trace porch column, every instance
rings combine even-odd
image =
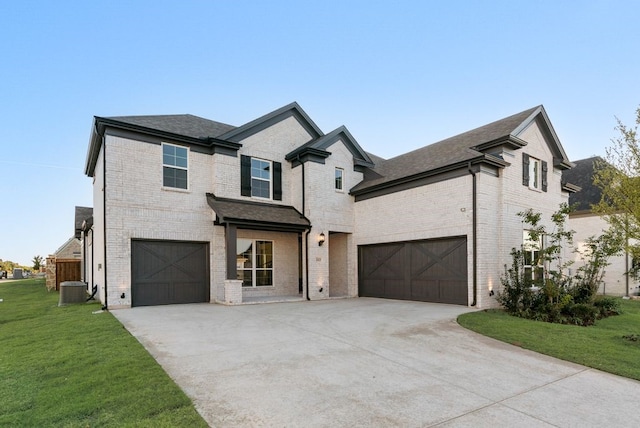
[[[237,278],[237,228],[235,225],[227,224],[225,231],[226,257],[226,279],[231,280],[236,280]]]

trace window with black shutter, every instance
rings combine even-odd
[[[523,153],[523,185],[525,186],[529,186],[529,163],[530,163],[529,159],[529,155],[525,153]]]
[[[547,162],[532,157],[525,153],[523,153],[523,185],[527,186],[532,189],[546,192],[548,185],[548,166]]]
[[[282,200],[282,168],[281,163],[243,155],[241,157],[241,195],[259,198],[278,200]]]

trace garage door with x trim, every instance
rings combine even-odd
[[[358,247],[359,296],[363,296],[467,305],[468,301],[467,257],[467,238],[463,236],[428,240],[408,241],[362,246]]]
[[[158,241],[132,240],[132,254],[131,258],[132,268],[132,306],[138,306],[187,303],[208,302],[210,297],[209,288],[209,267],[208,244],[196,242]]]

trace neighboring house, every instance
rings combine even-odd
[[[238,127],[190,115],[95,117],[84,173],[94,181],[94,199],[91,268],[87,268],[88,282],[98,286],[100,298],[108,308],[194,302],[236,303],[275,300],[370,296],[438,302],[485,307],[496,306],[493,290],[498,288],[511,249],[526,242],[527,233],[517,213],[532,207],[549,217],[576,187],[562,182],[562,172],[571,166],[542,105],[440,142],[388,160],[367,154],[344,126],[324,134],[297,103],[293,103]],[[539,270],[534,266],[527,267],[533,276]]]
[[[601,201],[601,190],[593,183],[594,173],[594,165],[598,162],[605,162],[601,157],[593,157],[576,161],[574,168],[563,173],[563,177],[568,181],[579,186],[581,190],[571,195],[568,202],[575,208],[569,217],[570,228],[575,231],[574,244],[579,251],[584,247],[587,238],[600,236],[609,226],[605,219],[592,211],[592,206]],[[610,265],[606,267],[599,293],[618,296],[627,296],[638,290],[638,282],[627,274],[633,263],[632,256],[626,253],[609,259]],[[575,263],[572,267],[573,272],[584,263],[578,251],[574,256]]]
[[[92,260],[93,251],[92,242],[93,208],[87,207],[76,206],[74,223],[75,229],[74,237],[79,240],[82,263],[81,264],[81,281],[87,283],[87,291],[91,294],[93,285],[89,281],[90,275],[87,271],[93,267]]]
[[[81,245],[79,240],[74,236],[72,236],[60,247],[54,252],[54,256],[58,259],[75,259],[80,260],[82,256],[81,249]]]
[[[59,290],[60,284],[65,281],[77,281],[81,280],[81,272],[82,254],[80,241],[74,235],[60,247],[51,255],[46,258],[45,275],[45,283],[48,290]]]

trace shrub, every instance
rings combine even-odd
[[[618,315],[621,313],[620,305],[618,300],[614,298],[610,297],[601,297],[594,300],[594,305],[598,310],[598,318],[605,318],[609,316]]]
[[[586,249],[580,252],[585,264],[577,269],[574,277],[563,274],[573,261],[563,261],[563,246],[572,244],[573,232],[565,228],[565,222],[571,209],[564,203],[557,212],[552,215],[553,230],[549,232],[541,222],[541,214],[530,209],[518,214],[526,225],[532,241],[537,243],[540,236],[546,236],[545,245],[535,251],[537,260],[529,260],[528,265],[544,266],[543,275],[535,280],[531,280],[531,271],[525,272],[525,248],[518,250],[513,248],[511,252],[511,267],[505,266],[505,270],[500,279],[502,287],[497,294],[497,300],[509,314],[520,317],[555,323],[567,323],[586,326],[594,324],[597,319],[620,313],[618,301],[610,298],[595,300],[599,285],[604,274],[604,269],[608,264],[608,258],[619,251],[621,243],[620,236],[607,231],[597,238],[591,237],[586,240]],[[531,251],[526,254],[531,258]]]
[[[572,324],[584,326],[588,326],[593,325],[598,317],[599,311],[596,307],[590,304],[583,303],[579,303],[567,307],[566,309],[568,321]]]

